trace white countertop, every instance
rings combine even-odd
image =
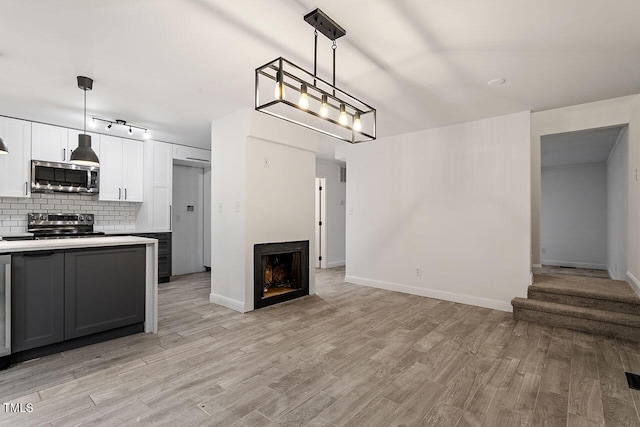
[[[5,253],[45,250],[66,249],[114,246],[149,244],[157,243],[157,239],[129,236],[112,236],[110,237],[95,237],[62,239],[40,240],[8,241],[0,241],[0,254]]]

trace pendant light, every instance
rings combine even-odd
[[[84,133],[78,135],[78,147],[73,151],[70,159],[70,163],[74,164],[98,167],[99,165],[99,158],[91,147],[91,136],[86,133],[86,93],[88,90],[92,90],[93,80],[90,78],[82,76],[77,76],[78,87],[84,91]]]
[[[359,143],[376,139],[376,109],[336,86],[336,58],[337,44],[336,40],[346,35],[346,30],[318,8],[304,15],[304,19],[313,29],[313,72],[309,71],[281,57],[275,59],[255,69],[255,110],[350,143]],[[332,57],[332,80],[325,80],[317,74],[318,56],[318,38],[320,34],[331,41]]]
[[[9,151],[6,145],[1,137],[0,138],[0,155],[3,154],[8,154]]]

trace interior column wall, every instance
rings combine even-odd
[[[628,217],[627,213],[628,207],[627,193],[628,181],[628,126],[621,131],[616,143],[609,156],[607,163],[607,267],[610,277],[617,280],[626,280],[627,256],[627,225]]]

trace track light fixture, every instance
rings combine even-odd
[[[124,120],[118,119],[111,120],[97,117],[92,117],[92,123],[102,122],[106,123],[105,130],[110,131],[113,125],[119,125],[127,128],[128,135],[134,135],[134,129],[137,130],[143,131],[143,139],[150,139],[150,134],[147,128],[142,127],[131,124]]]
[[[346,34],[345,30],[318,8],[304,16],[304,20],[314,27],[314,66],[313,73],[309,72],[281,57],[274,60],[260,67],[255,70],[255,110],[262,112],[351,143],[358,143],[376,139],[376,110],[372,107],[336,87],[336,40]],[[317,55],[318,31],[332,41],[333,61],[333,79],[331,84],[317,76]],[[286,99],[285,90],[299,93],[297,103]],[[273,87],[273,95],[269,94]]]

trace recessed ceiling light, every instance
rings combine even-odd
[[[497,78],[499,79],[494,79],[489,81],[488,84],[490,86],[496,86],[503,85],[505,82],[506,84],[506,79],[502,78]]]

